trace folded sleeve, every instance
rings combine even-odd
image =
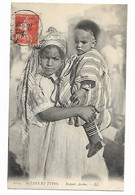
[[[104,97],[103,84],[103,80],[102,75],[103,77],[103,71],[101,67],[101,63],[100,60],[92,58],[93,57],[87,57],[82,60],[79,68],[80,68],[78,72],[77,71],[76,83],[77,85],[86,89],[87,89],[88,93],[87,100],[87,105],[89,105],[94,106],[100,113],[104,108]]]
[[[48,98],[44,93],[42,89],[37,85],[38,86],[36,86],[32,89],[31,98],[31,108],[34,115],[35,115],[43,111],[48,109],[48,108],[52,107],[51,103],[49,102]]]
[[[78,72],[76,81],[80,82],[87,81],[95,81],[97,83],[101,82],[101,77],[103,73],[103,70],[102,72],[100,61],[98,61],[92,58],[88,58],[86,59],[84,58],[81,63],[80,66],[80,68]]]

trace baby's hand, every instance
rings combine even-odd
[[[76,91],[75,91],[71,97],[70,98],[71,102],[77,104],[75,105],[79,104],[81,99],[86,97],[86,93],[85,95],[86,91],[85,89],[81,89]]]

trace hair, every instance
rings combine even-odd
[[[88,32],[91,31],[92,31],[93,34],[96,40],[98,39],[98,36],[100,32],[100,29],[98,25],[94,22],[90,20],[81,20],[75,27],[75,29],[80,29]]]
[[[46,47],[42,48],[39,52],[39,56],[41,57],[46,49],[48,48],[49,49],[53,48],[57,48],[60,54],[60,57],[63,61],[65,58],[64,52],[61,50],[62,49],[55,45],[47,45]]]

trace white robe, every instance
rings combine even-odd
[[[84,130],[82,126],[76,127],[69,125],[66,120],[55,121],[57,122],[44,123],[39,127],[31,123],[30,127],[29,136],[29,174],[30,178],[43,178],[47,180],[54,180],[58,181],[60,179],[69,179],[78,178],[79,180],[84,179],[97,179],[102,180],[108,178],[108,172],[103,155],[103,149],[101,150],[91,158],[87,158],[87,154],[86,145],[88,144],[88,140]],[[35,103],[36,107],[34,114],[36,114],[43,110],[43,107],[49,108],[54,106],[54,104],[51,100],[50,97],[54,88],[54,85],[51,80],[43,77],[37,81],[43,94],[44,92],[45,98],[45,102],[39,101],[40,106]]]

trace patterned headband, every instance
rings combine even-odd
[[[58,46],[63,52],[65,56],[66,53],[67,51],[67,43],[65,37],[53,27],[50,27],[46,33],[45,34],[43,38],[39,43],[42,49],[43,48],[47,46],[52,45]]]

